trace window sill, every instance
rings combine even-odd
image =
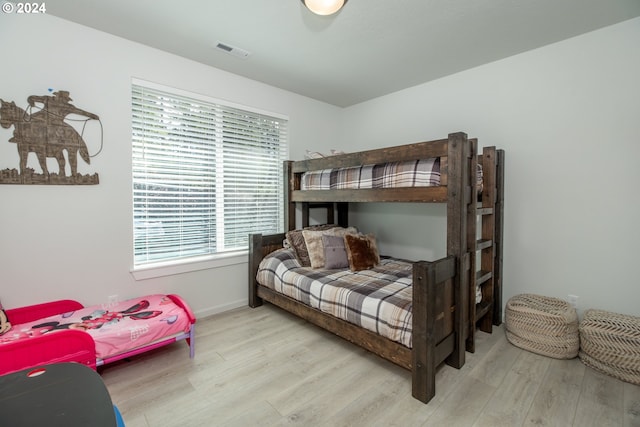
[[[136,281],[186,273],[202,270],[218,268],[233,265],[240,264],[248,262],[248,251],[243,251],[227,254],[221,254],[210,256],[177,261],[172,262],[158,263],[132,268],[130,271]]]

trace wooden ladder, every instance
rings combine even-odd
[[[482,154],[478,158],[478,163],[482,165],[483,175],[483,187],[482,196],[475,209],[474,221],[481,223],[479,235],[469,236],[470,245],[473,253],[471,259],[472,283],[470,287],[470,307],[471,305],[469,336],[467,340],[467,351],[475,352],[475,336],[476,328],[484,332],[491,333],[493,325],[500,325],[502,321],[502,269],[504,170],[504,150],[498,150],[494,147],[484,147]],[[476,305],[476,286],[481,286],[482,301]],[[472,194],[477,196],[477,191],[473,191]],[[474,233],[477,227],[473,227]]]

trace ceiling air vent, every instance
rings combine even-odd
[[[233,55],[242,59],[246,59],[250,56],[250,52],[246,51],[246,50],[223,43],[218,41],[215,47],[220,50],[232,55]]]

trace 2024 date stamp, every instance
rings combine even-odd
[[[46,14],[46,2],[20,2],[16,3],[8,2],[4,2],[2,5],[2,12],[6,14]]]

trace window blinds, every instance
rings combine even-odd
[[[218,103],[133,84],[132,89],[132,144],[134,248],[134,265],[138,265],[247,249],[248,234],[253,232],[272,233],[281,231],[283,220],[283,187],[282,164],[287,152],[287,120]]]

